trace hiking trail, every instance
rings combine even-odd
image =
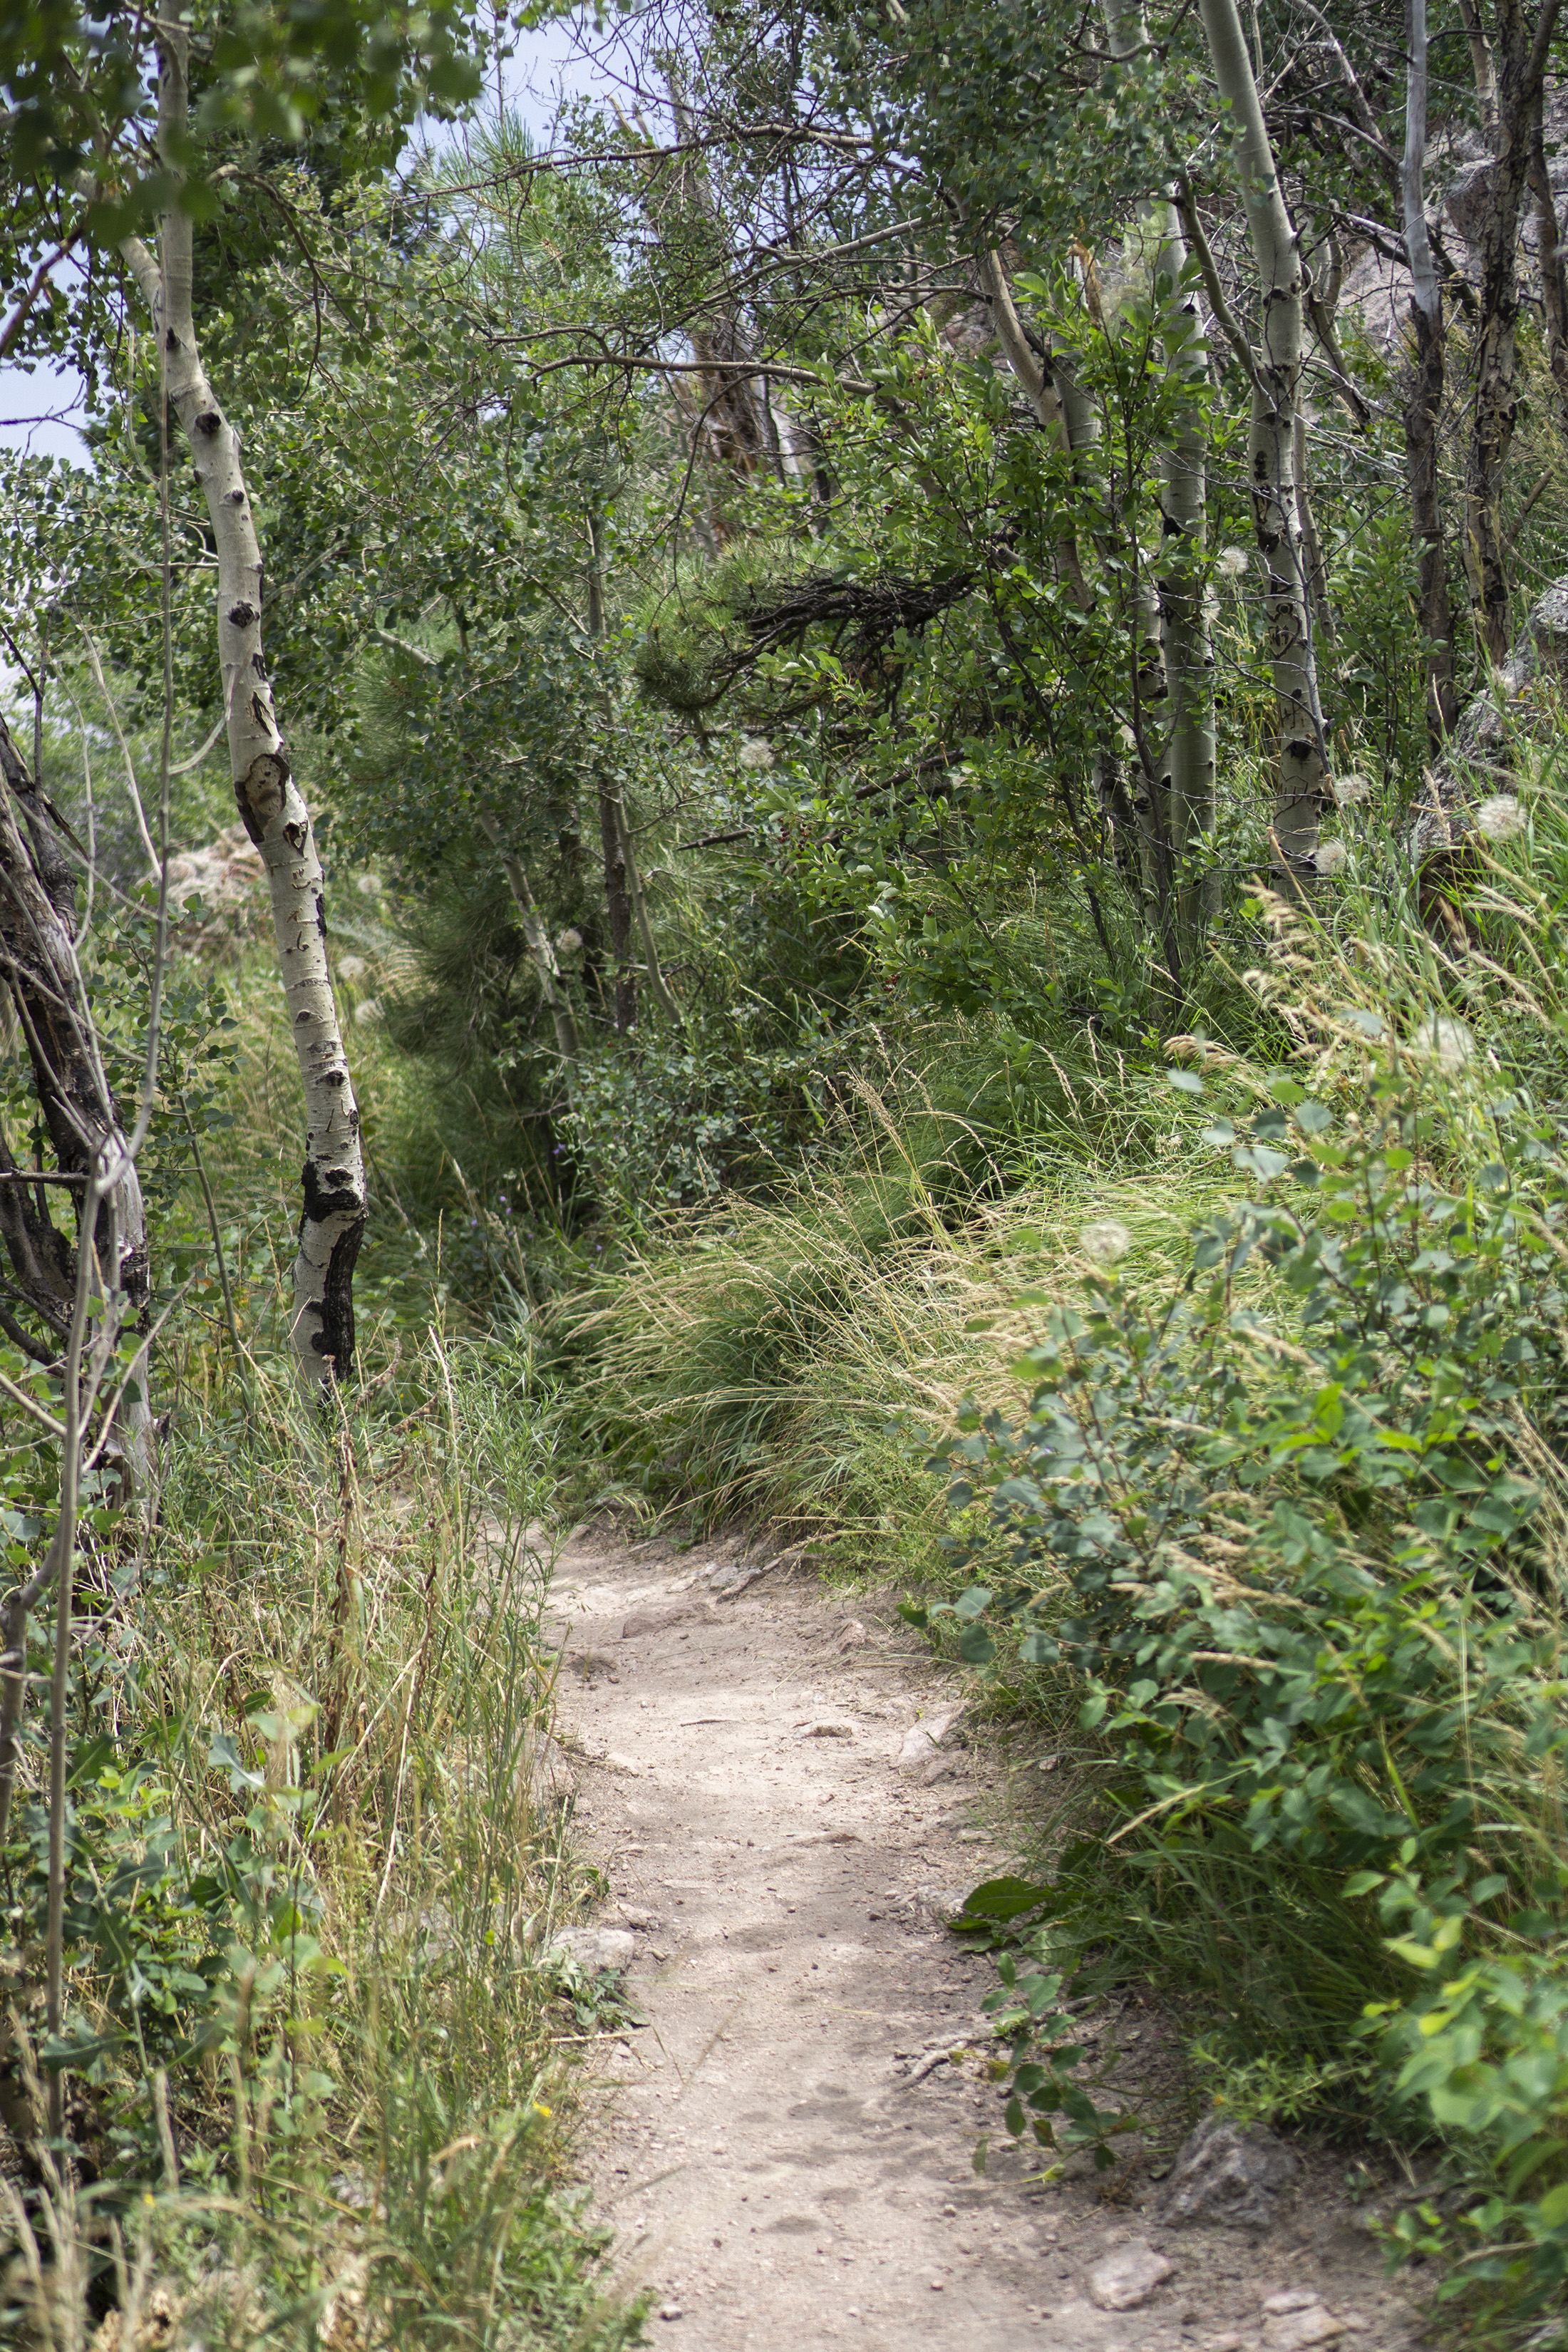
[[[963,1688],[900,1623],[889,1594],[831,1595],[797,1557],[750,1570],[738,1541],[677,1554],[662,1542],[629,1546],[600,1522],[574,1537],[555,1568],[551,1615],[565,1650],[559,1725],[576,1774],[576,1835],[612,1888],[604,1911],[574,1936],[583,1958],[622,1965],[645,2026],[597,2047],[599,2115],[587,2137],[597,2214],[614,2229],[617,2282],[655,2294],[649,2339],[690,2352],[797,2352],[838,2344],[898,2352],[997,2352],[1046,2344],[1068,2352],[1407,2351],[1422,2322],[1409,2288],[1391,2281],[1346,2184],[1351,2155],[1310,2150],[1266,2229],[1161,2226],[1160,2147],[1098,2177],[1086,2155],[1042,2183],[1053,2154],[1007,2138],[981,2001],[996,1979],[942,1923],[970,1886],[1015,1866],[1005,1827],[1043,1759],[962,1742]],[[1138,2109],[1180,2116],[1181,2050],[1160,2010],[1119,1994],[1082,2020],[1090,2051],[1118,2053],[1113,2086]],[[990,2135],[984,2175],[972,2161],[981,2135]]]

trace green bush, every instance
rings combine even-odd
[[[1107,1267],[1079,1310],[1041,1298],[1042,1331],[1022,1360],[1034,1390],[1023,1420],[970,1411],[949,1449],[954,1506],[985,1505],[984,1531],[959,1546],[975,1578],[950,1612],[963,1656],[984,1667],[1008,1652],[1070,1693],[1109,1769],[1094,1826],[1035,1892],[1034,1937],[1047,1959],[1094,1942],[1228,2021],[1240,2047],[1349,2063],[1385,2121],[1445,2140],[1470,2190],[1458,2223],[1413,2219],[1406,2229],[1455,2256],[1447,2284],[1500,2324],[1568,2309],[1568,1875],[1560,1762],[1568,1742],[1562,1632],[1564,1244],[1568,1181],[1558,1122],[1500,1083],[1483,1055],[1398,1045],[1389,1020],[1358,1009],[1319,1017],[1312,1038],[1323,1099],[1284,1078],[1261,1113],[1209,1129],[1255,1190],[1251,1202],[1199,1227],[1180,1284],[1145,1298]],[[1467,1173],[1477,1122],[1490,1135],[1489,1154]]]

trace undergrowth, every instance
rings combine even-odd
[[[10,1965],[0,2095],[33,2188],[7,2188],[6,2330],[14,2340],[79,2344],[104,2313],[107,2347],[153,2324],[211,2345],[290,2344],[615,2347],[637,2331],[599,2277],[604,2241],[570,2179],[574,2079],[563,2044],[590,2034],[613,1986],[584,1983],[550,1941],[595,1885],[573,1856],[552,1730],[552,1670],[540,1638],[548,1563],[528,1533],[551,1496],[549,1441],[525,1402],[525,1364],[429,1335],[346,1407],[334,1436],[279,1395],[252,1355],[244,1390],[197,1330],[175,1365],[181,1404],[154,1529],[103,1511],[85,1558],[75,1671],[64,2033],[51,2043],[42,2023],[47,1711],[34,1714],[3,1866]],[[47,1466],[13,1461],[12,1546],[27,1541],[29,1503],[47,1503]],[[45,2084],[68,2063],[70,2163],[45,2127]]]

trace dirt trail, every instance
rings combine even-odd
[[[1294,2352],[1340,2340],[1345,2352],[1404,2352],[1417,2323],[1344,2196],[1345,2159],[1314,2158],[1267,2231],[1158,2226],[1159,2187],[1136,2156],[1109,2191],[1080,2159],[1055,2184],[1003,2132],[999,2098],[978,2057],[987,2035],[979,2005],[994,1975],[941,1927],[944,1902],[1007,1864],[1005,1770],[983,1750],[945,1744],[921,1767],[900,1762],[910,1728],[958,1707],[963,1688],[935,1669],[887,1606],[850,1612],[810,1578],[777,1567],[739,1593],[736,1549],[675,1555],[588,1535],[558,1565],[553,1603],[566,1647],[562,1730],[579,1748],[577,1829],[614,1890],[595,1927],[635,1938],[628,1979],[647,2026],[609,2048],[603,2118],[593,2159],[599,2212],[614,2225],[622,2280],[655,2290],[654,2336],[698,2352],[802,2352],[819,2344],[963,2352],[1047,2344],[1072,2352]],[[1119,2084],[1170,2098],[1177,2056],[1157,2014],[1126,2003],[1084,2023],[1123,2051]],[[1096,2266],[1142,2243],[1173,2263],[1172,2275],[1133,2309],[1097,2308]],[[971,2161],[981,2133],[993,2135],[984,2178]]]

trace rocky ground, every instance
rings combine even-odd
[[[1396,2352],[1419,2333],[1419,2307],[1385,2276],[1343,2153],[1213,2137],[1172,2169],[1194,2109],[1169,2021],[1127,2000],[1084,2018],[1083,2038],[1152,2127],[1107,2179],[1078,2158],[1057,2179],[1005,2134],[981,2002],[995,1977],[942,1923],[967,1887],[1006,1868],[1016,1779],[1042,1761],[963,1738],[963,1685],[936,1667],[888,1606],[834,1599],[798,1561],[747,1562],[737,1546],[679,1555],[588,1532],[560,1560],[553,1596],[565,1657],[561,1725],[576,1783],[576,1830],[613,1889],[600,1917],[574,1935],[584,1962],[622,1965],[646,2026],[599,2044],[605,2095],[593,2158],[599,2211],[614,2224],[622,2282],[653,2292],[653,2335],[698,2352],[798,2352],[821,2344],[952,2352],[1048,2344],[1068,2352],[1300,2352],[1315,2344]]]

